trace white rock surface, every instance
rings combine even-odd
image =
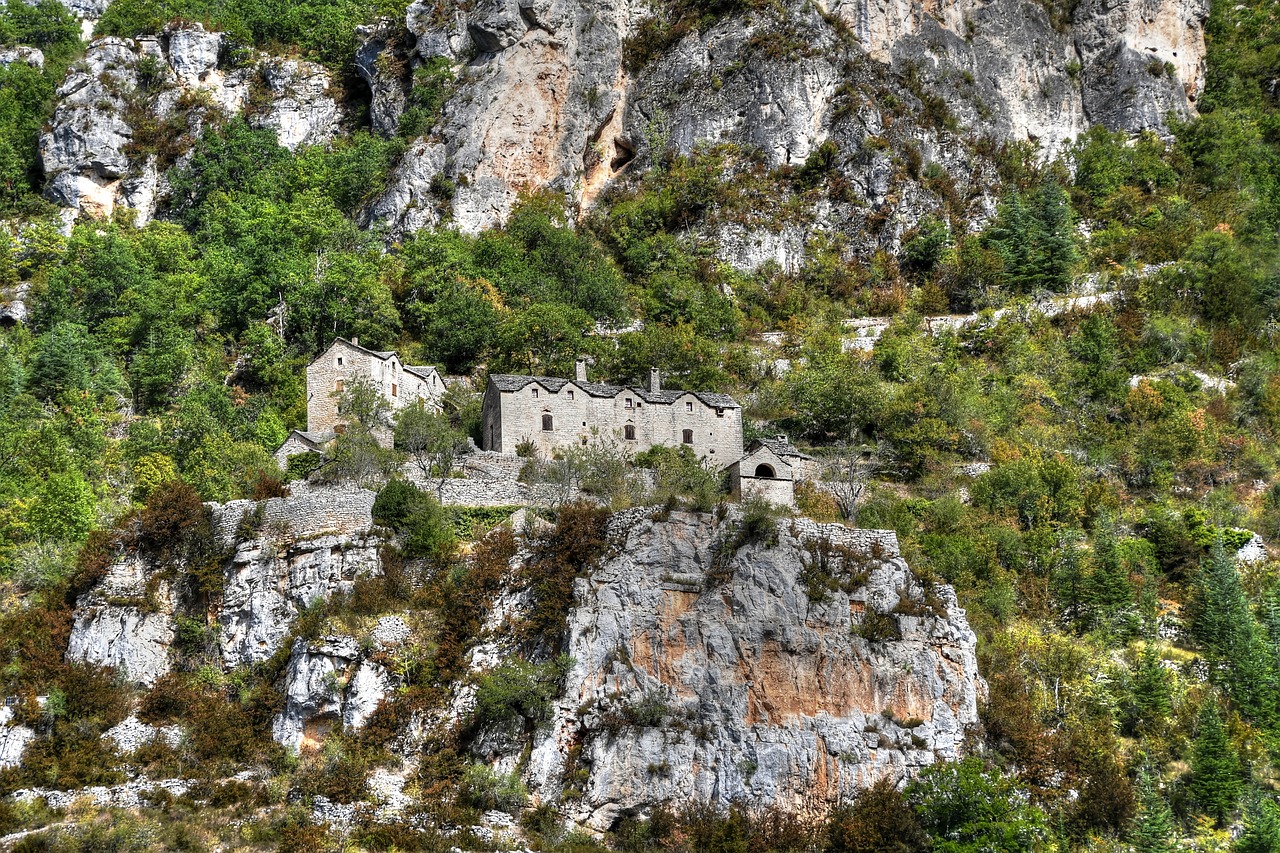
[[[143,722],[135,716],[130,716],[104,733],[101,738],[113,741],[120,754],[129,754],[144,746],[158,740],[171,747],[177,747],[183,739],[183,733],[181,727],[175,725],[167,726],[154,726]]]
[[[13,725],[14,709],[8,706],[0,706],[0,768],[4,768],[16,766],[21,763],[22,757],[29,742],[36,737],[35,731],[28,727],[20,725]]]
[[[730,560],[733,576],[719,587],[707,577],[717,545],[730,532],[707,515],[672,513],[668,522],[652,522],[645,510],[616,516],[611,531],[621,540],[615,556],[577,585],[578,606],[570,616],[568,654],[573,663],[550,725],[536,736],[526,775],[534,796],[558,798],[569,753],[579,746],[578,764],[591,772],[573,818],[601,830],[619,815],[668,801],[754,802],[803,811],[831,804],[882,777],[901,779],[938,760],[958,758],[967,731],[978,723],[978,703],[986,688],[977,671],[976,640],[950,587],[937,587],[929,599],[899,556],[893,533],[855,530],[803,521],[782,522],[778,546],[749,545]],[[808,543],[826,540],[861,556],[835,573],[848,578],[865,572],[865,582],[848,581],[848,591],[832,591],[821,602],[809,601],[801,575],[804,563],[815,559]],[[610,726],[605,722],[647,696],[666,706],[662,724]],[[868,609],[888,616],[901,638],[866,641],[853,632]]]
[[[138,100],[159,120],[176,120],[183,95],[197,104],[187,107],[185,128],[173,132],[184,136],[173,144],[188,148],[203,128],[205,102],[228,116],[245,108],[258,79],[265,81],[268,98],[247,116],[252,126],[274,130],[281,144],[290,149],[329,141],[338,130],[338,106],[331,93],[328,72],[315,63],[256,54],[232,66],[224,66],[226,38],[222,33],[207,31],[197,22],[171,26],[158,36],[141,36],[136,39],[106,38],[93,41],[82,60],[73,65],[58,91],[54,116],[40,138],[42,164],[47,177],[45,196],[55,203],[96,218],[109,217],[118,206],[136,210],[139,224],[145,224],[153,215],[168,184],[157,171],[157,159],[130,150],[137,140],[129,116],[129,102]],[[140,63],[146,57],[150,69]]]

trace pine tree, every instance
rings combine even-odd
[[[1139,807],[1130,836],[1131,841],[1137,853],[1170,853],[1177,848],[1173,841],[1174,829],[1174,821],[1172,813],[1167,803],[1158,790],[1153,777],[1153,770],[1144,766],[1139,772],[1137,783]]]
[[[1255,792],[1247,804],[1245,816],[1245,830],[1233,848],[1233,853],[1280,853],[1280,808],[1275,801],[1260,792]]]
[[[1100,527],[1095,544],[1087,592],[1089,604],[1098,611],[1101,616],[1110,617],[1133,604],[1133,590],[1128,573],[1119,554],[1113,526],[1109,519],[1104,519]]]
[[[1166,719],[1172,710],[1171,693],[1168,675],[1152,645],[1147,645],[1140,654],[1134,668],[1131,692],[1132,698],[1129,720],[1131,728],[1138,731],[1150,731]]]
[[[1036,224],[1021,195],[1015,191],[1000,208],[998,218],[990,233],[990,242],[1002,259],[1004,270],[1004,279],[1008,287],[1015,292],[1026,292],[1034,287],[1036,275],[1035,262]]]
[[[1062,186],[1054,179],[1050,178],[1042,184],[1036,196],[1034,214],[1037,226],[1036,233],[1035,273],[1037,287],[1059,292],[1069,289],[1074,265],[1078,257],[1072,231],[1072,214],[1070,202]]]
[[[1264,633],[1252,614],[1232,557],[1218,542],[1214,547],[1209,559],[1201,565],[1191,604],[1191,634],[1202,646],[1211,666],[1210,679],[1225,691],[1247,717],[1265,724],[1274,717],[1276,671],[1273,652],[1264,638]]]
[[[1240,760],[1232,744],[1216,700],[1210,697],[1201,710],[1191,758],[1191,775],[1188,787],[1192,799],[1200,812],[1215,819],[1221,826],[1234,810],[1241,794],[1242,772]]]

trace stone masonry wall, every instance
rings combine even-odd
[[[596,436],[616,439],[637,454],[656,445],[681,446],[685,429],[692,430],[691,446],[698,455],[724,468],[743,455],[741,409],[710,407],[692,393],[683,395],[670,404],[645,402],[639,395],[624,389],[614,397],[595,397],[571,382],[555,392],[535,382],[513,392],[500,392],[491,384],[486,392],[485,449],[513,455],[519,442],[531,439],[542,456],[551,457],[556,450],[583,444]],[[552,415],[552,430],[543,430],[543,414]],[[635,440],[624,439],[626,426],[634,427]]]

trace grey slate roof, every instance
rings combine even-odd
[[[384,361],[393,357],[400,357],[396,351],[375,351],[357,344],[346,338],[338,337],[334,342],[340,341],[353,348],[375,356]],[[424,379],[429,379],[432,372],[437,372],[435,367],[430,365],[411,366],[407,365],[402,365],[406,371],[414,373]]]
[[[755,439],[749,447],[748,453],[758,446],[763,446],[781,458],[787,458],[813,461],[813,457],[803,453],[786,441],[775,439]]]
[[[708,406],[719,408],[740,408],[739,404],[729,395],[715,392],[672,390],[653,392],[643,388],[619,386],[598,383],[582,382],[560,378],[537,376],[494,374],[489,377],[498,390],[504,392],[515,392],[535,382],[553,392],[558,392],[567,385],[572,384],[591,396],[603,398],[612,398],[623,392],[632,393],[645,402],[657,404],[671,404],[687,394],[691,394]]]

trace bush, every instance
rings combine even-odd
[[[373,507],[374,522],[391,527],[404,537],[403,549],[406,556],[429,559],[437,563],[443,563],[451,557],[457,544],[452,521],[438,501],[433,496],[405,480],[393,479],[379,492]]]
[[[567,657],[561,656],[550,662],[540,665],[521,660],[508,662],[482,676],[477,686],[475,701],[475,723],[481,727],[502,727],[520,720],[536,725],[549,719],[552,700],[571,663]]]
[[[463,776],[460,794],[460,799],[463,804],[482,811],[502,811],[514,816],[518,815],[527,805],[529,798],[528,790],[516,772],[499,773],[486,766],[477,764],[468,767]]]

